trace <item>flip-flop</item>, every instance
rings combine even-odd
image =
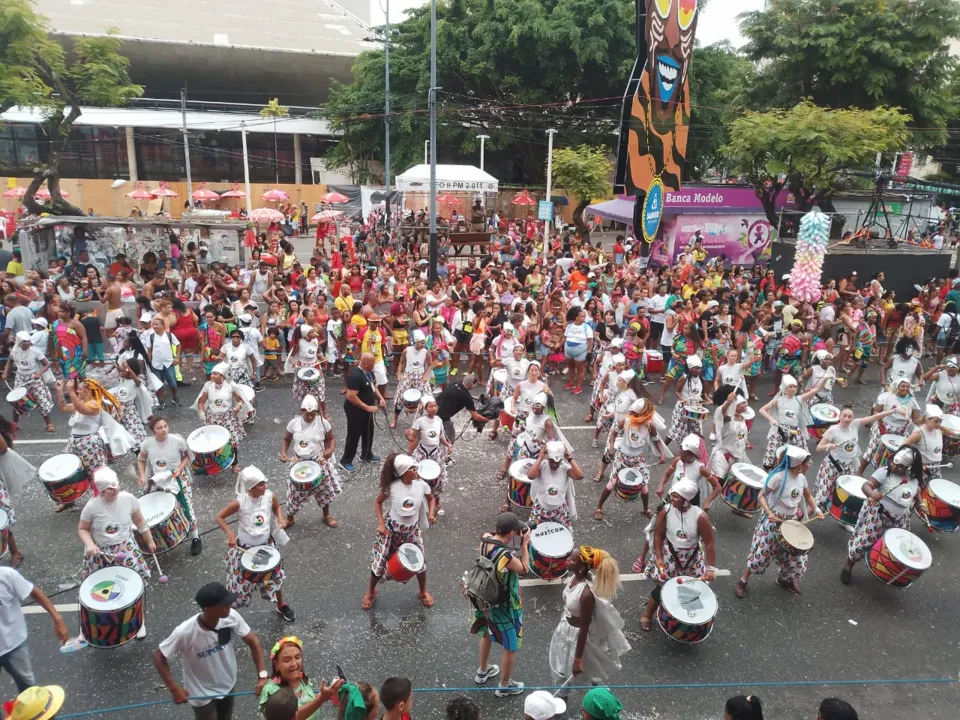
[[[367,610],[371,609],[375,602],[377,595],[376,591],[372,595],[366,594],[361,602],[361,607],[363,610]]]
[[[323,517],[323,521],[329,528],[334,528],[338,527],[338,521],[333,517],[328,515]]]
[[[646,632],[650,632],[652,629],[652,618],[645,616],[643,616],[640,621],[640,627],[642,631]]]
[[[603,519],[603,513],[602,509],[598,508],[597,508],[594,513],[594,519],[598,521],[602,521]]]
[[[418,597],[424,607],[429,608],[434,606],[435,602],[434,598],[427,590],[422,593],[418,593]]]

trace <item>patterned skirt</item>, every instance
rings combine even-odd
[[[792,555],[786,551],[776,538],[773,529],[766,513],[762,513],[755,528],[752,541],[750,554],[747,561],[747,566],[753,574],[763,574],[771,562],[775,561],[779,568],[778,577],[786,582],[798,582],[807,569],[807,555]]]
[[[692,433],[702,435],[702,425],[700,421],[688,418],[684,412],[682,402],[677,402],[674,408],[670,428],[668,433],[668,437],[679,445],[686,436]]]
[[[103,568],[120,565],[135,571],[145,580],[150,580],[151,572],[148,564],[136,541],[131,536],[124,541],[116,544],[100,547],[102,553],[92,557],[84,557],[81,573],[81,580],[85,579],[92,573]],[[113,562],[112,557],[121,552],[126,553],[123,562]]]
[[[535,520],[537,524],[548,522],[553,522],[558,523],[572,530],[572,521],[568,504],[564,502],[559,506],[555,508],[549,509],[545,507],[540,503],[538,498],[535,497],[531,511],[531,518]]]
[[[771,427],[768,433],[767,442],[762,461],[763,468],[768,469],[772,468],[777,464],[776,457],[776,450],[785,444],[792,445],[804,449],[808,449],[807,436],[799,427],[781,425]]]
[[[826,512],[831,504],[837,478],[841,475],[857,475],[858,465],[853,461],[844,461],[833,458],[831,462],[831,455],[827,454],[822,461],[818,471],[814,496],[817,505],[821,511]]]
[[[337,472],[332,462],[321,455],[312,459],[322,467],[322,472],[311,489],[305,490],[298,487],[288,478],[288,496],[286,506],[287,515],[295,516],[313,497],[321,508],[328,506],[342,491],[342,485]]]
[[[868,444],[864,453],[863,457],[870,460],[881,443],[881,436],[884,434],[890,434],[907,437],[910,423],[906,423],[902,426],[898,427],[894,426],[885,426],[881,420],[873,423],[870,433]]]
[[[54,407],[53,401],[49,389],[42,379],[35,378],[32,373],[22,373],[18,371],[15,377],[14,388],[26,387],[37,403],[37,408],[41,415],[45,417],[49,416]]]
[[[399,413],[405,409],[403,401],[403,393],[410,389],[414,389],[419,391],[424,395],[428,395],[432,394],[429,382],[423,374],[406,373],[399,382],[396,389],[395,395],[394,412]]]
[[[310,394],[317,398],[318,402],[325,403],[325,379],[321,371],[317,384],[308,386],[300,379],[298,375],[294,375],[293,390],[293,396],[301,401],[306,395]]]
[[[71,436],[63,452],[77,455],[80,459],[83,468],[90,477],[96,469],[107,465],[106,449],[102,437],[97,433],[84,436]]]
[[[7,514],[8,520],[8,528],[12,528],[16,523],[16,518],[11,496],[5,484],[0,480],[0,509],[4,510]]]
[[[135,400],[122,403],[122,416],[120,422],[123,427],[132,435],[136,443],[137,449],[142,444],[147,437],[147,434],[137,408]]]
[[[439,464],[441,469],[440,476],[434,481],[429,482],[434,496],[438,499],[444,491],[447,480],[447,470],[445,461],[448,454],[448,448],[442,442],[434,448],[430,450],[424,448],[422,444],[419,444],[412,454],[413,459],[419,463],[422,459],[431,459],[435,461]]]
[[[408,543],[415,544],[423,553],[424,549],[421,529],[418,523],[414,525],[402,525],[388,517],[385,521],[387,532],[386,536],[378,535],[371,552],[370,567],[372,574],[382,579],[385,574],[387,560],[403,544]]]
[[[656,555],[651,548],[648,554],[646,566],[643,571],[646,578],[655,582],[660,583],[678,576],[702,577],[706,572],[706,564],[704,556],[699,544],[687,549],[675,549],[669,541],[665,539],[663,545],[662,551],[664,562],[664,572],[662,576],[656,565]]]
[[[222,426],[229,430],[233,442],[237,443],[246,437],[245,431],[238,417],[230,409],[229,411],[216,413],[207,411],[205,414],[205,420],[206,424],[213,424]]]
[[[906,512],[898,518],[891,515],[877,502],[866,500],[862,507],[854,531],[848,542],[848,558],[855,563],[862,560],[865,554],[887,529],[894,528],[909,530],[910,520],[910,513]]]
[[[268,599],[272,602],[277,603],[277,594],[281,591],[285,573],[282,568],[282,563],[276,568],[266,580],[261,583],[255,584],[245,579],[242,575],[241,558],[247,549],[238,543],[236,546],[229,548],[226,556],[227,574],[226,586],[228,591],[237,594],[237,599],[234,604],[234,608],[241,608],[249,605],[254,589],[259,586],[264,599]],[[268,544],[274,545],[272,537]]]

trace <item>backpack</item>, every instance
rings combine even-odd
[[[465,572],[462,581],[462,592],[465,598],[469,600],[475,609],[482,613],[488,613],[492,608],[507,602],[509,598],[509,587],[501,581],[496,569],[497,561],[489,558],[481,553],[477,558],[473,567]],[[502,549],[508,546],[490,538],[483,538],[481,543],[491,545]]]
[[[948,347],[951,346],[960,341],[960,321],[956,313],[945,313],[951,318],[951,321],[945,332]]]

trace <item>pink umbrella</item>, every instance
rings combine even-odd
[[[199,189],[193,192],[191,196],[194,200],[205,201],[219,200],[221,196],[215,192],[207,189],[205,183],[201,182]]]
[[[271,189],[261,195],[261,199],[267,201],[285,201],[289,200],[289,195],[284,191],[277,189]]]
[[[271,208],[257,208],[251,212],[249,219],[254,222],[263,223],[280,222],[284,220],[284,215],[278,211]]]
[[[155,195],[145,190],[142,183],[138,182],[135,190],[126,194],[126,196],[135,199],[151,200],[156,198]]]
[[[4,192],[3,195],[4,198],[17,199],[22,199],[26,193],[26,189],[18,186],[10,189]]]
[[[337,210],[325,210],[315,214],[310,218],[310,222],[315,223],[322,221],[322,220],[335,219],[343,216],[344,212]]]
[[[524,189],[522,192],[515,195],[512,201],[513,205],[530,206],[537,205],[538,201],[530,195],[528,190]]]
[[[225,192],[220,195],[221,198],[245,198],[245,192],[240,190],[238,184],[234,183],[231,190]]]
[[[349,202],[349,197],[335,191],[331,191],[321,197],[321,202],[329,204],[340,204]]]
[[[49,190],[46,188],[41,188],[35,193],[35,197],[41,199],[50,199],[51,196]],[[64,198],[69,198],[71,194],[65,191],[61,191],[61,196]]]
[[[149,192],[158,197],[178,198],[180,194],[168,187],[167,181],[160,181],[157,188],[150,189]]]

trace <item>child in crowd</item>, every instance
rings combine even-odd
[[[99,368],[104,368],[104,341],[101,332],[101,324],[96,310],[92,310],[84,313],[80,319],[86,333],[88,343],[87,352],[87,362]]]
[[[388,677],[380,688],[380,699],[385,709],[381,720],[409,720],[413,701],[413,692],[411,680],[404,677]]]
[[[280,377],[280,355],[281,351],[280,334],[279,328],[275,325],[267,328],[267,335],[263,342],[264,352],[264,369],[263,380],[277,381]]]
[[[133,319],[124,315],[117,319],[117,326],[110,338],[111,347],[114,354],[118,354],[124,350],[126,346],[126,341],[131,330],[133,330]]]

